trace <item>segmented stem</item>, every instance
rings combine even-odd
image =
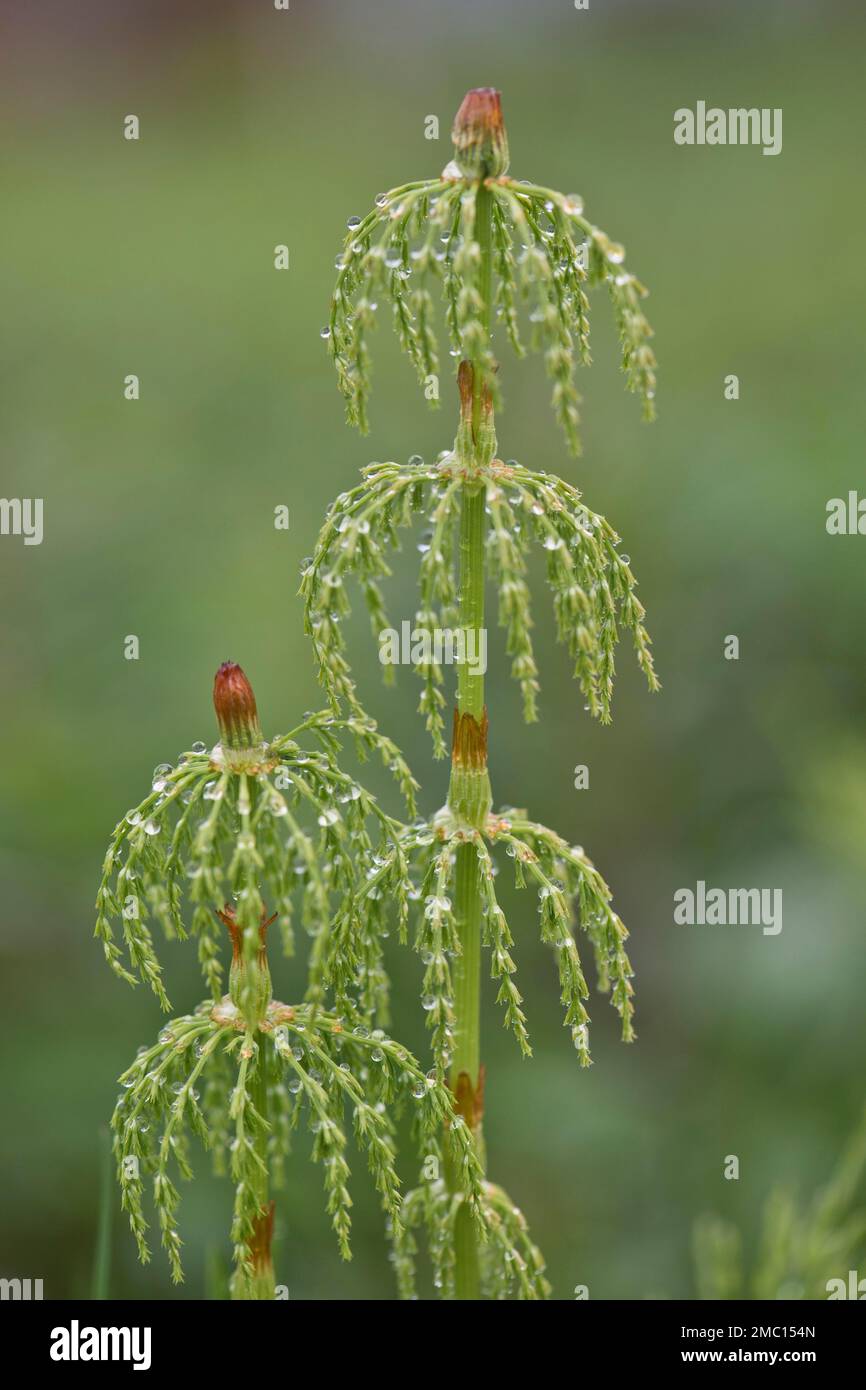
[[[259,1225],[269,1229],[268,1209],[269,1197],[269,1163],[268,1082],[270,1041],[265,1033],[259,1033],[257,1041],[258,1049],[255,1069],[251,1080],[250,1091],[252,1103],[264,1123],[256,1129],[255,1146],[261,1165],[257,1170],[257,1192],[259,1215]],[[270,1239],[268,1234],[264,1251],[257,1247],[258,1241],[251,1246],[253,1265],[252,1276],[248,1282],[248,1298],[255,1300],[274,1300],[275,1286],[273,1267],[270,1257]]]
[[[454,1043],[450,1076],[451,1089],[458,1098],[468,1083],[470,1097],[480,1090],[480,997],[482,925],[482,891],[478,858],[474,844],[466,843],[457,850],[455,919],[461,951],[455,968]],[[484,624],[485,552],[486,515],[484,486],[476,488],[464,482],[461,513],[459,590],[460,622],[465,634],[467,656],[481,653],[481,635]],[[479,1257],[476,1232],[468,1204],[463,1202],[457,1214],[454,1231],[455,1293],[459,1300],[478,1300],[480,1292]],[[485,345],[489,342],[492,264],[492,197],[482,180],[476,194],[475,231],[480,252],[478,275],[479,316]],[[470,716],[480,726],[485,719],[484,673],[477,660],[474,667],[467,658],[458,669],[457,717]],[[487,384],[481,360],[473,365],[472,398],[472,436],[479,439]],[[470,1122],[479,1159],[484,1162],[480,1106]],[[449,799],[451,803],[464,801],[454,782],[460,783],[453,770]],[[476,456],[471,462],[477,469],[483,461]]]

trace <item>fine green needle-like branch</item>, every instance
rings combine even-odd
[[[536,548],[544,554],[558,641],[568,650],[587,710],[604,723],[610,722],[615,670],[615,650],[623,630],[629,633],[649,689],[659,688],[630,556],[620,549],[620,538],[607,521],[585,505],[577,488],[557,477],[493,457],[473,468],[463,431],[434,465],[411,458],[407,464],[377,463],[365,468],[362,484],[338,498],[327,517],[313,555],[305,562],[302,579],[307,631],[314,643],[323,684],[336,709],[343,703],[360,719],[367,718],[351,674],[343,625],[350,610],[347,582],[354,579],[364,595],[374,636],[393,628],[380,582],[391,574],[388,552],[400,548],[400,529],[414,527],[418,536],[420,604],[413,614],[413,669],[423,684],[419,707],[439,758],[446,754],[442,665],[430,660],[433,633],[453,630],[458,624],[457,591],[460,504],[468,483],[482,491],[487,522],[485,562],[498,594],[498,625],[503,629],[513,677],[521,688],[525,720],[537,719],[538,669],[534,651],[531,595],[526,576],[529,555]],[[394,665],[384,665],[385,679],[393,679]]]

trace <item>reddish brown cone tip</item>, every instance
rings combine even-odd
[[[505,132],[501,106],[501,94],[495,88],[477,88],[468,90],[455,117],[454,124],[455,139],[457,134],[484,134],[492,136]]]
[[[456,161],[464,175],[471,178],[498,177],[507,171],[509,160],[508,142],[502,114],[500,93],[492,88],[476,88],[467,93],[456,115],[452,130]]]
[[[242,669],[237,663],[227,661],[220,666],[215,676],[213,694],[214,705],[222,742],[229,749],[238,750],[255,748],[262,743],[262,735],[258,717],[255,696],[249,681]]]

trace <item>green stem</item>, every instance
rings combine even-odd
[[[484,488],[473,492],[464,485],[461,510],[459,601],[461,627],[465,632],[468,652],[478,655],[480,649],[478,645],[479,635],[484,625],[484,551],[486,524]],[[471,662],[465,661],[458,666],[458,683],[457,700],[459,713],[469,713],[480,722],[484,708],[484,675],[481,671],[473,675]]]
[[[461,952],[455,985],[455,1011],[457,1018],[451,1068],[451,1078],[453,1087],[462,1073],[468,1075],[474,1087],[479,1072],[480,1060],[480,1011],[481,903],[477,853],[473,844],[460,846],[457,853],[455,892],[455,910],[460,929]]]
[[[478,1301],[480,1297],[480,1281],[477,1237],[472,1215],[467,1205],[463,1203],[458,1209],[455,1220],[454,1233],[455,1275],[455,1299],[462,1301]]]
[[[257,1185],[258,1206],[267,1236],[264,1243],[266,1258],[262,1258],[262,1236],[253,1243],[254,1253],[254,1271],[249,1283],[249,1298],[255,1300],[273,1300],[275,1295],[275,1280],[270,1254],[270,1228],[268,1162],[268,1130],[259,1127],[255,1137],[255,1149],[264,1166],[258,1176]],[[270,1041],[266,1034],[259,1032],[257,1039],[259,1049],[250,1085],[251,1100],[257,1112],[267,1124],[268,1118],[268,1082]]]
[[[455,890],[455,920],[461,949],[455,968],[455,1028],[450,1080],[460,1113],[472,1127],[480,1159],[484,1161],[480,1108],[480,1005],[482,902],[479,865],[475,845],[469,842],[458,849]],[[470,716],[480,726],[485,714],[484,672],[478,669],[481,634],[484,627],[486,502],[486,488],[473,486],[471,480],[463,489],[461,509],[459,595],[460,623],[465,635],[467,654],[474,654],[477,662],[464,661],[458,669],[457,716]],[[479,1255],[475,1227],[467,1204],[459,1206],[455,1223],[455,1294],[459,1300],[477,1300],[480,1296]],[[480,249],[478,289],[481,301],[480,318],[489,336],[492,259],[492,197],[481,181],[476,197],[476,235]],[[448,801],[454,813],[477,827],[478,807],[484,817],[489,806],[489,786],[486,769],[469,773],[453,766]],[[480,434],[485,388],[483,365],[473,362],[472,433],[476,440]],[[482,799],[467,793],[467,785],[483,779]],[[483,460],[476,456],[471,463],[476,470]]]
[[[478,1082],[480,1066],[480,971],[481,949],[481,901],[478,877],[478,861],[473,844],[460,846],[457,852],[455,906],[461,950],[456,972],[455,991],[455,1041],[451,1070],[451,1085],[456,1097],[461,1075],[469,1078],[473,1089]],[[462,1301],[477,1301],[480,1296],[480,1274],[476,1233],[471,1212],[465,1203],[459,1207],[455,1220],[455,1297]],[[483,1163],[483,1139],[480,1120],[474,1129],[475,1142]]]
[[[478,292],[481,300],[479,317],[487,340],[490,336],[492,284],[492,218],[493,196],[488,188],[481,181],[476,197],[475,225],[480,254]],[[477,435],[481,415],[481,402],[484,383],[480,364],[476,363],[473,406],[473,428]]]

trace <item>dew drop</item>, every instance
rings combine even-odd
[[[424,914],[426,918],[431,919],[439,914],[449,912],[451,908],[451,900],[445,896],[430,895],[425,900]]]

